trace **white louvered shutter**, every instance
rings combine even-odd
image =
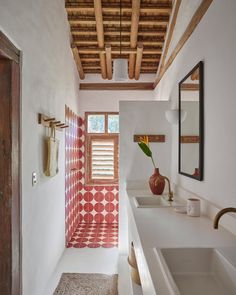
[[[101,140],[93,139],[91,143],[91,176],[92,180],[97,180],[102,179],[107,180],[111,180],[115,178],[115,143],[113,139],[105,139]]]

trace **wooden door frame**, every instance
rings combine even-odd
[[[5,145],[4,138],[2,143],[3,151],[6,146],[10,149],[8,156],[3,155],[4,161],[6,158],[6,171],[3,171],[4,175],[4,179],[2,183],[3,187],[0,187],[0,189],[3,193],[0,199],[0,206],[8,206],[9,210],[8,220],[10,224],[8,229],[9,231],[4,232],[4,237],[2,241],[6,241],[7,247],[0,248],[0,260],[2,255],[6,255],[6,270],[0,277],[0,294],[1,292],[1,288],[4,289],[4,295],[20,295],[22,287],[21,239],[21,175],[20,167],[21,162],[20,143],[21,104],[21,53],[5,35],[0,30],[0,57],[7,64],[10,71],[9,78],[9,101],[8,106],[10,118],[4,127],[10,135],[7,145],[6,143]],[[7,278],[7,283],[1,281],[1,277]]]

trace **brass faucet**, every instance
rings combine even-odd
[[[171,190],[170,180],[165,176],[163,176],[164,178],[168,183],[168,201],[171,202],[173,201],[173,192]]]
[[[213,227],[214,225],[214,229],[218,229],[219,219],[220,221],[221,216],[225,214],[225,213],[232,212],[236,213],[236,208],[230,207],[226,208],[225,208],[221,210],[217,213],[215,217]]]

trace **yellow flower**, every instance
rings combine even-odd
[[[138,142],[138,144],[139,146],[146,156],[150,157],[152,161],[154,168],[156,168],[152,155],[152,152],[149,146],[149,142],[147,134],[146,136],[142,137],[140,137],[140,142]]]
[[[142,142],[149,146],[149,143],[148,136],[144,136],[143,139],[141,136],[140,141]]]

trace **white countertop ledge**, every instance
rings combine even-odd
[[[132,224],[131,228],[133,237],[135,241],[135,247],[142,285],[143,295],[170,295],[163,285],[161,272],[158,266],[156,255],[154,249],[157,248],[185,248],[190,247],[227,248],[236,247],[236,236],[226,230],[220,226],[218,230],[213,229],[213,221],[206,216],[196,217],[191,217],[184,214],[177,213],[171,207],[159,208],[136,208],[133,197],[142,195],[151,196],[150,192],[142,190],[127,189],[128,200],[127,204],[130,220]],[[235,249],[230,252],[235,253]]]

